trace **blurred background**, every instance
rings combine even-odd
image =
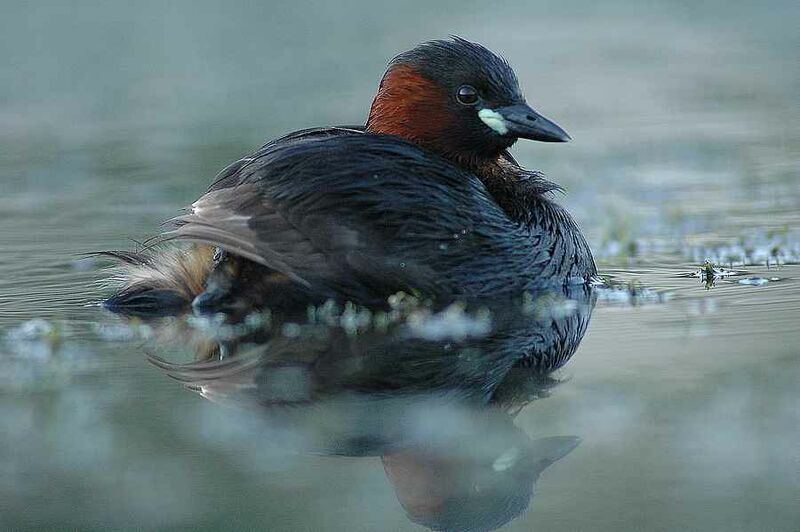
[[[384,477],[380,461],[315,458],[288,460],[253,443],[270,436],[187,392],[147,365],[137,336],[94,305],[109,293],[98,265],[82,253],[129,247],[160,230],[158,224],[200,195],[218,170],[279,134],[309,126],[363,123],[387,60],[423,40],[458,34],[505,56],[515,68],[529,103],[565,128],[575,140],[563,146],[521,142],[512,150],[524,167],[539,169],[567,190],[561,198],[589,239],[604,277],[622,287],[602,297],[585,342],[566,371],[571,379],[548,399],[522,412],[516,423],[533,435],[578,434],[584,443],[550,472],[532,508],[508,530],[796,530],[800,519],[800,405],[798,401],[800,320],[800,80],[800,5],[795,1],[742,2],[524,1],[496,2],[180,2],[20,2],[5,0],[0,4],[0,368],[0,523],[7,527],[155,527],[377,530],[411,528]],[[721,279],[711,291],[692,275],[705,260],[743,274]]]

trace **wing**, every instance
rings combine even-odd
[[[197,241],[213,245],[273,269],[308,287],[309,283],[296,268],[301,261],[316,263],[325,262],[325,257],[304,234],[286,220],[268,197],[263,196],[256,184],[250,183],[237,186],[210,191],[192,204],[190,213],[173,218],[175,229],[161,236],[164,240],[179,239]]]
[[[199,241],[221,247],[279,272],[307,286],[323,285],[352,293],[360,288],[382,291],[415,290],[478,295],[525,285],[527,278],[542,270],[550,257],[546,247],[524,245],[531,237],[530,229],[510,220],[474,175],[461,170],[447,162],[395,137],[326,130],[309,130],[267,145],[253,156],[227,167],[205,195],[193,204],[190,213],[175,218],[177,227],[164,237]]]

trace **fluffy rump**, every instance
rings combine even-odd
[[[168,248],[138,252],[120,251],[110,251],[98,253],[98,255],[113,258],[118,262],[117,271],[112,280],[120,283],[121,288],[103,304],[109,309],[122,314],[154,316],[173,313],[187,307],[196,296],[204,291],[207,278],[213,267],[214,247],[205,245],[194,245],[187,248]]]

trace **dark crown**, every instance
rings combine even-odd
[[[453,35],[450,40],[434,40],[421,44],[413,49],[402,53],[393,58],[389,64],[389,71],[393,66],[406,65],[412,66],[423,75],[433,81],[448,83],[468,82],[474,84],[476,88],[497,94],[503,94],[512,99],[522,99],[516,75],[506,60],[480,45]]]

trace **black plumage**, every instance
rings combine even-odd
[[[164,237],[194,240],[224,248],[233,255],[243,257],[289,279],[296,286],[325,297],[350,298],[367,302],[381,301],[399,290],[443,298],[456,296],[477,297],[514,293],[550,284],[584,281],[595,272],[587,245],[567,213],[556,204],[542,195],[537,187],[498,178],[495,193],[504,195],[501,200],[475,175],[394,136],[367,134],[354,129],[333,128],[296,133],[271,143],[221,174],[205,195],[193,204],[191,213],[175,218],[177,227]]]

